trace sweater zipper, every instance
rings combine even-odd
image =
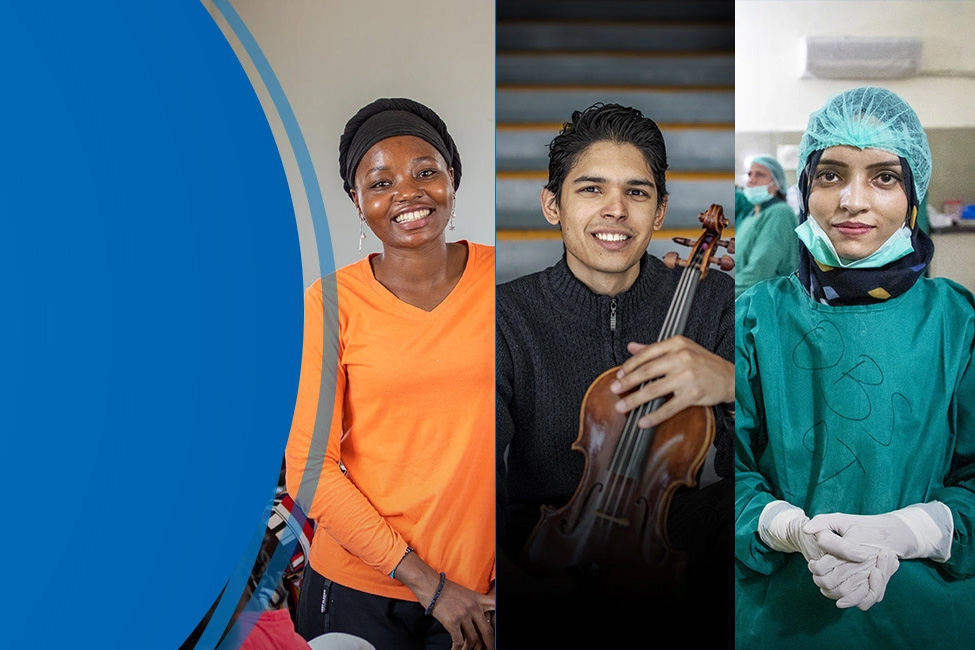
[[[610,309],[611,307],[610,316],[610,330],[615,332],[616,326],[616,322],[617,302],[615,296],[611,302]]]

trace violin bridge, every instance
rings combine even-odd
[[[629,520],[624,518],[614,517],[600,511],[596,511],[595,516],[596,516],[622,526],[628,527],[630,524]]]

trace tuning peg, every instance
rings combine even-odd
[[[735,238],[732,238],[728,240],[718,240],[718,246],[722,246],[726,248],[728,252],[733,254],[735,251]]]
[[[695,246],[696,241],[692,239],[684,237],[673,237],[672,240],[677,243],[681,245],[688,246]]]
[[[669,269],[674,269],[678,266],[686,267],[688,264],[687,260],[681,259],[677,253],[672,251],[665,254],[662,260]]]
[[[729,256],[725,255],[725,256],[714,257],[709,261],[713,264],[717,266],[723,271],[730,271],[734,266],[734,259]]]

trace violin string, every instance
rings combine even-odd
[[[632,412],[625,423],[621,438],[610,464],[610,484],[600,500],[603,507],[610,500],[612,517],[618,517],[622,514],[619,510],[621,505],[628,502],[627,493],[630,487],[623,470],[630,465],[637,450],[641,431],[637,421],[651,411],[652,403],[641,406],[636,412]],[[676,334],[682,310],[686,307],[696,276],[696,266],[701,256],[700,252],[694,256],[693,262],[688,264],[681,275],[675,294],[675,299],[665,318],[658,341],[662,341]],[[611,520],[603,519],[595,522],[596,527],[602,524],[602,533],[607,536],[611,528]]]
[[[625,425],[610,468],[610,483],[603,499],[603,511],[607,510],[614,517],[619,517],[625,513],[620,512],[623,505],[629,502],[628,493],[634,484],[638,484],[639,480],[627,481],[626,470],[632,462],[639,444],[641,432],[638,422],[640,418],[650,412],[650,405],[646,404],[630,414]],[[693,269],[684,269],[677,289],[675,299],[666,317],[662,332],[671,332],[678,321],[676,314],[682,309],[692,283]],[[607,537],[611,531],[612,521],[605,519],[596,523],[603,525],[600,531],[603,537]],[[610,509],[604,508],[609,501]]]
[[[612,496],[612,515],[618,517],[623,514],[620,510],[623,504],[630,502],[626,495],[632,487],[640,483],[639,478],[631,482],[627,482],[622,469],[629,467],[634,461],[639,446],[641,430],[637,424],[640,419],[658,407],[662,400],[659,398],[649,403],[642,405],[628,419],[614,457],[615,462],[611,464],[612,483],[606,497]],[[696,270],[704,256],[700,250],[681,275],[672,305],[665,318],[658,341],[662,341],[679,333],[681,315],[686,308],[695,288],[698,277]],[[611,527],[606,525],[603,530],[603,534],[608,536]],[[651,429],[644,435],[653,435]]]

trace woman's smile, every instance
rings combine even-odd
[[[856,237],[864,235],[874,229],[874,226],[859,222],[850,222],[837,223],[832,226],[842,234],[849,237]]]
[[[421,208],[423,209],[414,210],[398,215],[393,219],[395,223],[402,224],[411,223],[421,219],[431,214],[432,209],[428,208]]]

